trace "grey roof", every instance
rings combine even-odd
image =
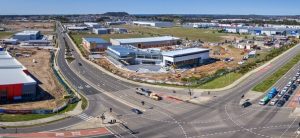
[[[209,49],[199,48],[189,48],[187,49],[183,49],[172,51],[162,52],[163,57],[164,56],[173,57],[183,55],[196,53],[203,52],[209,52]]]
[[[4,51],[0,51],[0,85],[16,84],[25,83],[36,83],[37,82],[24,72],[26,69],[21,63],[14,58],[10,56],[8,52]]]
[[[30,76],[25,74],[22,69],[18,68],[13,68],[15,69],[0,69],[0,85],[17,84],[24,83],[22,84],[27,83],[25,84],[31,83],[35,83],[37,82],[30,77]]]
[[[152,42],[167,41],[175,40],[179,40],[181,39],[177,37],[167,36],[164,36],[160,37],[152,37],[140,38],[136,38],[120,39],[111,39],[119,42],[122,44],[138,43],[148,42]]]
[[[39,31],[33,30],[27,30],[14,34],[17,35],[37,35],[35,34],[39,33]]]
[[[114,53],[118,55],[119,56],[126,56],[132,53],[133,53],[137,52],[135,50],[130,48],[126,46],[123,46],[119,45],[117,46],[109,46],[108,49],[109,50]]]

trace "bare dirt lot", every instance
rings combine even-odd
[[[8,28],[9,31],[17,32],[25,30],[38,30],[44,33],[45,34],[53,32],[54,24],[55,23],[49,22],[21,22],[11,21],[6,23],[5,24],[5,28]]]
[[[29,72],[41,82],[39,85],[47,94],[45,96],[43,100],[39,101],[31,102],[27,102],[19,104],[13,104],[3,105],[1,106],[5,108],[16,109],[37,109],[41,108],[45,109],[49,108],[50,109],[59,105],[63,104],[63,95],[65,95],[66,94],[63,88],[59,83],[56,78],[50,66],[50,52],[47,50],[43,50],[18,48],[18,49],[13,52],[14,53],[20,53],[23,55],[30,55],[29,57],[25,56],[21,56],[16,59],[21,62],[29,71]],[[34,59],[36,62],[35,64],[33,61]],[[53,97],[50,100],[49,97]]]

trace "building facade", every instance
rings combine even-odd
[[[133,21],[133,25],[142,26],[157,27],[165,28],[169,27],[173,27],[174,25],[174,23],[172,22],[168,22],[154,21]]]
[[[189,67],[193,67],[198,66],[204,63],[205,63],[205,61],[209,59],[209,49],[197,48],[188,48],[190,49],[185,49],[172,51],[162,52],[163,59],[162,60],[163,66],[173,66],[174,68]]]
[[[7,52],[2,50],[3,51],[0,51],[0,97],[0,103],[3,103],[8,101],[23,100],[28,100],[32,99],[36,97],[36,93],[37,83],[31,76],[31,75],[25,67],[19,62],[14,58],[10,56],[11,55]]]
[[[145,48],[163,47],[166,46],[178,45],[180,43],[181,39],[176,37],[167,36],[163,36],[161,37],[156,37],[138,38],[120,39],[110,39],[110,41],[112,44],[113,45],[132,45],[138,48],[144,49]]]
[[[13,37],[13,39],[17,39],[19,41],[23,41],[36,40],[41,38],[41,34],[40,31],[31,31],[27,30],[22,32],[16,33]]]
[[[107,42],[107,41],[100,38],[82,38],[82,44],[86,50],[92,54],[96,53],[100,53],[105,51],[110,44],[111,46],[111,43]]]

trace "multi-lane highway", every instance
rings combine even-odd
[[[89,102],[88,108],[80,116],[95,117],[106,111],[109,108],[113,108],[113,111],[123,123],[118,125],[107,127],[113,134],[111,136],[120,137],[189,137],[207,137],[219,138],[230,137],[296,137],[295,131],[298,129],[299,118],[290,116],[292,110],[288,108],[253,106],[246,108],[240,108],[239,103],[242,95],[249,91],[255,85],[274,72],[281,66],[294,56],[300,52],[300,47],[297,46],[283,57],[276,60],[269,65],[268,69],[263,69],[250,76],[235,87],[222,92],[218,92],[218,97],[208,103],[202,104],[193,104],[175,100],[170,100],[154,101],[145,97],[135,94],[134,90],[138,85],[119,80],[101,71],[84,60],[76,50],[71,51],[75,58],[73,62],[67,63],[64,57],[66,44],[72,49],[76,48],[63,30],[62,26],[57,25],[58,40],[60,48],[57,57],[57,63],[61,72],[76,90],[77,89],[86,96]],[[35,132],[63,129],[72,125],[81,123],[86,120],[78,115],[77,116],[42,126],[35,127],[21,128],[18,132]],[[139,106],[145,110],[143,114],[137,115],[130,111],[131,105],[135,105]],[[171,92],[171,90],[154,88],[158,91],[166,93]],[[13,133],[14,129],[7,129],[0,132],[3,133]],[[145,101],[146,105],[142,106],[140,101]],[[177,93],[186,93],[183,89]],[[217,94],[217,91],[210,94]],[[114,96],[110,96],[106,93],[108,93]],[[126,101],[127,104],[121,101]]]

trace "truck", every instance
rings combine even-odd
[[[260,100],[259,104],[262,105],[266,105],[270,100],[271,99],[267,96],[264,97],[264,98]]]
[[[274,98],[277,94],[278,93],[277,89],[273,87],[268,93],[267,95],[269,99],[270,99]]]
[[[149,90],[142,88],[136,88],[136,93],[140,95],[143,95],[149,97],[152,92]]]
[[[150,98],[157,101],[162,100],[162,97],[161,97],[155,93],[152,92],[150,95]]]

